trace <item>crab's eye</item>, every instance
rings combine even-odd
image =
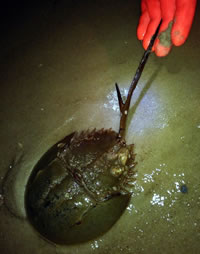
[[[116,177],[118,177],[124,172],[124,168],[122,167],[118,167],[120,166],[116,167],[112,167],[111,170],[111,174]]]

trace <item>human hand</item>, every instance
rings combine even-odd
[[[137,35],[138,39],[142,41],[145,50],[148,46],[152,36],[155,32],[158,25],[162,18],[162,23],[160,28],[159,35],[155,42],[152,50],[155,51],[155,54],[160,57],[166,56],[170,51],[173,45],[178,46],[182,45],[186,40],[189,34],[193,20],[196,6],[196,0],[141,0],[141,9],[142,13],[139,20],[139,24],[137,28]]]

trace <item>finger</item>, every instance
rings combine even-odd
[[[155,43],[155,47],[154,45],[155,50],[155,54],[160,57],[164,57],[164,56],[168,55],[171,50],[172,46],[171,37],[171,30],[174,17],[176,8],[176,1],[174,0],[169,0],[171,1],[165,0],[160,0],[161,5],[161,9],[162,23],[160,28],[160,32],[158,40]]]
[[[176,0],[176,6],[175,19],[174,24],[172,28],[172,43],[177,46],[179,46],[183,44],[187,38],[189,34],[193,20],[195,12],[196,4],[197,1],[195,0]]]
[[[172,45],[168,46],[162,46],[164,45],[160,44],[160,42],[158,39],[158,43],[159,44],[155,45],[155,54],[159,57],[163,57],[169,54],[170,50],[171,52]]]
[[[161,15],[160,2],[159,0],[150,0],[146,2],[146,4],[148,11],[150,19],[150,21],[146,30],[146,32],[143,39],[143,45],[144,49],[147,49],[148,46],[151,39],[151,38],[155,32],[161,19]]]
[[[142,0],[141,3],[141,9],[142,13],[139,20],[139,24],[137,28],[137,36],[139,40],[143,40],[143,38],[146,32],[150,19],[148,12],[148,11],[145,0]]]
[[[153,20],[151,20],[148,26],[148,28],[143,40],[143,46],[145,50],[146,50],[154,33],[155,33],[157,27],[158,27],[160,20],[159,18],[159,20],[157,19]],[[154,50],[154,47],[153,48]]]
[[[161,15],[162,19],[162,23],[161,25],[160,32],[165,31],[168,27],[169,23],[174,19],[176,8],[176,0],[160,0]]]

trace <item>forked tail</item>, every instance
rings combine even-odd
[[[120,121],[120,126],[119,130],[118,135],[119,138],[123,138],[125,137],[125,133],[126,121],[129,110],[131,99],[133,93],[140,78],[145,65],[150,54],[155,40],[158,34],[162,20],[161,20],[157,28],[155,33],[152,37],[148,47],[145,51],[143,55],[139,65],[137,69],[134,77],[132,81],[129,89],[127,98],[125,102],[123,102],[119,87],[117,83],[115,84],[118,98],[119,106],[121,114]]]

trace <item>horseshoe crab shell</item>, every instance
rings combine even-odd
[[[117,140],[117,133],[112,130],[103,130],[95,131],[97,130],[83,132],[79,134],[75,133],[68,136],[63,140],[52,147],[40,160],[35,167],[31,175],[27,186],[26,197],[26,206],[28,218],[32,224],[42,236],[53,242],[61,244],[69,244],[86,241],[94,238],[106,231],[116,222],[128,204],[130,197],[130,191],[127,186],[133,180],[134,170],[134,162],[133,145],[127,145],[123,142]]]

